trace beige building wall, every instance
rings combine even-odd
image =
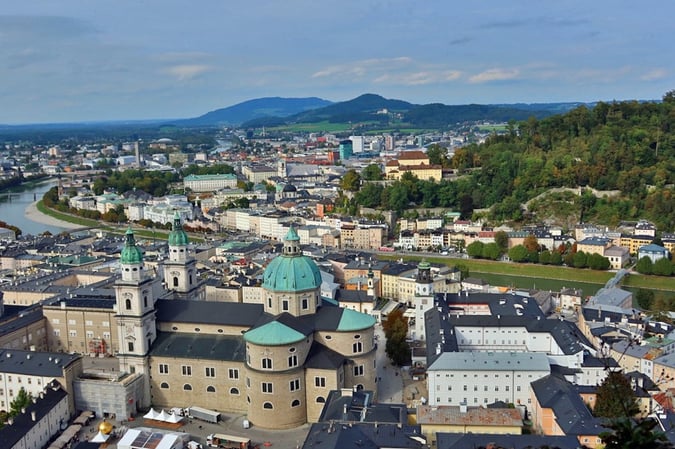
[[[0,336],[0,348],[7,349],[34,350],[39,351],[49,351],[47,335],[46,319],[42,318],[35,322],[23,327],[15,329]]]
[[[75,352],[83,354],[87,354],[99,352],[114,355],[118,352],[118,335],[114,309],[68,307],[56,306],[44,306],[43,311],[46,321],[46,334],[49,350],[54,351]]]
[[[307,415],[308,422],[317,422],[319,418],[329,394],[331,390],[336,390],[344,387],[344,373],[342,367],[335,370],[328,370],[307,368],[305,372]]]

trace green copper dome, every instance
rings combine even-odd
[[[319,288],[322,282],[321,277],[320,270],[313,260],[306,256],[302,255],[299,244],[299,239],[298,235],[292,226],[286,236],[282,255],[279,256],[272,260],[265,270],[263,277],[263,282],[262,287],[267,290],[278,292],[295,292],[315,289]]]
[[[358,331],[370,328],[377,322],[374,317],[370,315],[345,308],[344,307],[337,329],[339,331]]]
[[[143,255],[141,250],[137,247],[132,229],[130,226],[126,232],[126,240],[124,248],[122,249],[120,261],[123,264],[142,264],[143,260]]]
[[[187,233],[183,230],[180,215],[178,212],[176,212],[173,221],[172,230],[169,235],[168,240],[169,246],[188,246],[188,238]]]
[[[250,330],[244,334],[244,340],[251,343],[259,345],[286,345],[296,343],[304,340],[305,335],[283,324],[276,321],[272,321],[260,327]]]

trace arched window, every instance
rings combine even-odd
[[[297,400],[292,401],[291,406],[292,407],[296,407],[300,406],[300,401],[296,399]]]
[[[186,391],[192,391],[192,386],[189,384],[184,384],[183,389]]]
[[[316,402],[319,403],[325,403],[325,398],[321,396],[319,396],[316,398]]]
[[[131,300],[126,298],[125,303],[126,310],[131,310],[132,306],[131,305]]]
[[[273,409],[273,404],[270,402],[266,402],[263,404],[263,408],[266,409]]]
[[[160,384],[160,388],[163,389],[169,389],[169,384],[167,382],[163,382]]]
[[[179,280],[177,276],[174,276],[173,279],[173,285],[174,287],[178,287],[179,283]]]
[[[215,393],[216,391],[215,387],[213,386],[207,386],[206,391],[210,393]]]
[[[233,395],[238,395],[240,394],[238,389],[233,387],[233,388],[230,389],[230,394]]]
[[[363,351],[362,342],[358,341],[358,342],[353,343],[353,353],[360,353]]]

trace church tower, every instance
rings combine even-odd
[[[136,245],[133,232],[130,227],[126,233],[126,241],[121,253],[120,263],[121,269],[121,278],[116,281],[114,285],[117,309],[116,321],[118,336],[120,370],[129,373],[140,373],[145,375],[145,387],[143,397],[139,397],[137,406],[141,409],[150,405],[148,354],[156,336],[155,311],[152,283],[153,279],[145,270],[142,251]]]
[[[433,307],[434,303],[434,297],[433,280],[430,263],[422,260],[418,265],[415,287],[414,307],[416,316],[415,319],[415,327],[411,329],[413,340],[425,340],[425,324],[424,315],[426,311]]]
[[[174,299],[204,300],[205,296],[205,292],[201,284],[197,279],[196,260],[189,255],[189,242],[187,234],[183,229],[180,214],[176,212],[173,219],[172,230],[169,235],[168,239],[169,253],[169,259],[164,262],[164,278],[169,296]]]

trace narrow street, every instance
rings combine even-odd
[[[385,352],[386,342],[382,326],[378,324],[375,328],[375,333],[377,340],[377,352],[376,356],[377,376],[377,394],[378,402],[391,403],[402,403],[402,397],[403,383],[399,367],[392,366]]]

